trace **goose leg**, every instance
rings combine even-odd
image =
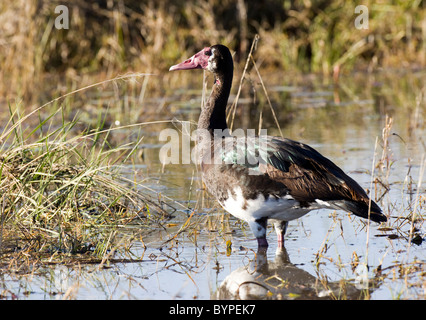
[[[268,243],[266,239],[266,233],[267,219],[265,218],[261,218],[256,220],[250,221],[249,222],[250,227],[258,242],[258,247],[268,247]]]
[[[273,220],[274,227],[277,235],[278,246],[279,248],[283,248],[284,246],[284,235],[285,235],[288,224],[288,221],[277,220]]]

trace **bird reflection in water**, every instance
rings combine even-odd
[[[254,299],[276,299],[291,300],[300,299],[305,300],[352,299],[364,299],[371,289],[360,289],[354,284],[347,281],[329,282],[320,279],[291,263],[286,249],[284,247],[277,249],[274,261],[267,261],[267,250],[259,250],[252,261],[246,266],[241,267],[235,270],[227,276],[221,284],[216,294],[216,299],[239,299],[243,300]]]

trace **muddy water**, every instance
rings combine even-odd
[[[420,90],[425,79],[425,73],[343,77],[338,87],[321,78],[308,77],[287,81],[272,78],[269,91],[284,136],[307,143],[331,159],[365,188],[373,190],[374,197],[390,218],[386,229],[374,223],[368,225],[360,219],[343,212],[317,210],[289,224],[284,250],[277,250],[274,231],[269,228],[268,237],[270,246],[266,252],[257,252],[257,243],[247,225],[229,216],[202,189],[195,165],[161,165],[158,155],[162,143],[157,140],[159,130],[150,128],[141,150],[143,157],[123,169],[123,174],[135,179],[144,180],[144,184],[164,197],[170,197],[174,217],[164,230],[155,230],[140,241],[134,241],[127,251],[116,255],[135,260],[131,262],[97,266],[53,266],[31,275],[14,276],[2,275],[2,283],[6,293],[22,299],[249,299],[424,299],[426,249],[423,241],[409,241],[411,211],[415,211],[420,218],[414,233],[421,239],[425,237],[425,185],[418,185],[425,154],[425,104],[420,99]],[[267,103],[260,111],[259,105],[264,101],[258,87],[255,95],[249,89],[237,112],[234,127],[257,128],[260,114],[263,118],[263,127],[268,129],[268,134],[279,135]],[[165,117],[172,115],[181,120],[197,120],[199,110],[193,107],[201,98],[200,91],[176,98],[175,102],[165,106]],[[373,163],[378,164],[383,152],[382,130],[385,125],[387,113],[393,120],[386,159],[390,164],[383,163],[371,173]],[[190,227],[179,233],[179,229],[187,222],[192,209],[196,210],[189,221]]]

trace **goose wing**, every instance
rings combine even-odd
[[[249,168],[249,174],[262,176],[262,180],[265,181],[265,176],[275,185],[284,185],[292,197],[307,207],[312,203],[320,201],[353,213],[364,218],[369,218],[374,221],[378,222],[387,221],[380,208],[375,202],[370,200],[363,188],[331,161],[309,146],[305,144],[288,139],[284,139],[267,136],[265,137],[239,138],[227,141],[228,146],[222,153],[222,160],[226,163]],[[369,206],[371,207],[369,216]]]

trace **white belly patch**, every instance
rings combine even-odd
[[[221,204],[227,212],[238,218],[249,222],[255,220],[266,217],[267,218],[288,221],[299,218],[309,212],[313,208],[301,208],[299,202],[289,195],[279,198],[269,197],[266,201],[264,196],[260,193],[256,199],[244,199],[241,188],[239,187],[234,190],[234,194],[229,193],[228,199]]]

